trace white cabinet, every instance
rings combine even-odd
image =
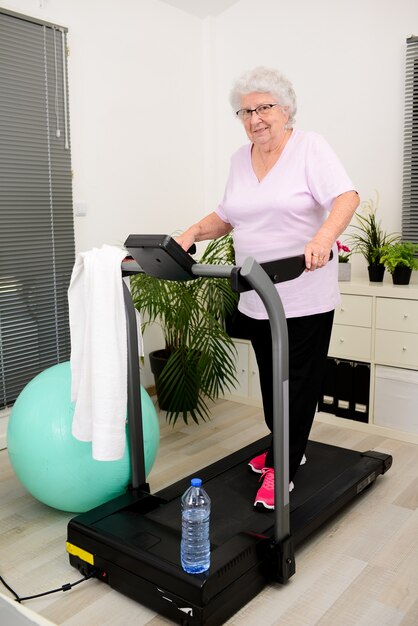
[[[357,327],[362,327],[371,328],[372,323],[373,305],[373,298],[369,296],[361,296],[346,294],[341,294],[341,304],[335,312],[335,316],[334,323],[337,324],[347,325]]]
[[[372,336],[370,328],[353,327],[344,325],[334,324],[331,337],[329,355],[339,358],[356,360],[369,362],[371,354],[371,340]]]
[[[407,379],[407,370],[418,370],[418,285],[394,286],[390,282],[380,283],[352,282],[340,283],[341,305],[336,311],[330,345],[329,356],[338,359],[346,359],[370,364],[369,425],[391,424],[391,429],[416,434],[416,417],[410,416],[410,426],[408,431],[408,414],[403,414],[402,399],[398,400],[393,420],[382,421],[380,414],[382,405],[381,397],[376,397],[376,393],[380,394],[383,387],[380,377],[378,387],[376,373],[380,366],[391,366],[394,380],[402,376]],[[416,394],[418,407],[418,385],[415,390],[409,387],[410,394]],[[410,400],[404,412],[409,413]]]
[[[259,379],[259,375],[257,363],[254,351],[251,345],[249,343],[249,355],[248,353],[249,361],[249,396],[257,402],[261,402],[261,389]]]
[[[237,352],[236,361],[236,371],[237,383],[234,391],[233,392],[235,395],[247,397],[249,394],[250,383],[249,385],[249,368],[248,343],[240,340],[234,340],[234,344]]]
[[[418,436],[418,370],[405,369],[376,365],[375,388],[374,422],[375,424],[407,433],[413,433]]]
[[[236,400],[258,406],[262,406],[261,393],[257,364],[254,352],[250,342],[246,340],[234,339],[234,343],[237,351],[236,370],[236,374],[238,382],[234,390],[229,394],[225,395],[225,399]]]
[[[376,303],[376,333],[375,362],[383,364],[418,369],[418,301],[406,299],[395,299],[380,297]]]
[[[335,311],[334,323],[330,343],[329,355],[337,358],[350,359],[369,362],[371,358],[372,332],[372,321],[373,299],[368,296],[360,296],[348,294],[342,294],[341,299],[341,305]]]
[[[375,361],[377,363],[398,367],[418,369],[418,334],[404,333],[386,330],[376,330]]]
[[[398,299],[383,297],[378,297],[376,301],[376,328],[418,334],[418,301],[405,299],[406,298]]]
[[[391,284],[389,276],[384,283],[372,283],[360,281],[340,282],[341,305],[336,309],[329,351],[329,356],[334,358],[370,364],[369,422],[361,427],[375,429],[384,424],[375,410],[380,411],[381,402],[376,402],[376,370],[379,366],[392,367],[394,379],[400,376],[407,370],[418,371],[418,285],[396,286]],[[238,383],[236,389],[226,398],[258,406],[262,406],[256,359],[249,341],[234,339],[237,350],[237,371]],[[410,426],[408,431],[408,415],[403,416],[402,423],[394,415],[390,436],[407,435],[418,442],[416,431],[416,417],[411,416]],[[417,389],[409,387],[408,397],[416,393],[418,406],[418,384]],[[328,419],[335,419],[334,423],[341,423],[341,419],[330,415]],[[403,408],[398,401],[399,413]]]

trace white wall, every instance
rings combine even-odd
[[[380,195],[379,215],[386,230],[400,230],[401,217],[404,85],[406,37],[418,33],[418,2],[414,0],[401,0],[394,2],[387,0],[283,0],[242,0],[217,18],[212,31],[212,54],[215,66],[214,105],[215,135],[211,149],[212,161],[206,173],[213,183],[208,189],[206,205],[214,205],[221,196],[230,155],[246,138],[238,122],[232,119],[228,99],[230,89],[235,78],[244,71],[258,65],[267,65],[281,69],[293,83],[298,99],[297,127],[307,130],[314,130],[323,134],[335,149],[364,199],[371,197],[377,188]],[[354,260],[354,275],[366,276],[366,264],[358,255]]]
[[[201,21],[154,0],[120,2],[80,0],[80,7],[87,7],[70,29],[72,52],[70,59],[71,101],[74,169],[74,199],[88,202],[89,210],[87,218],[76,218],[76,237],[78,249],[85,249],[103,242],[122,243],[128,234],[134,232],[171,232],[187,225],[189,212],[202,204],[202,147],[194,138],[203,134],[203,122],[199,110],[201,105],[203,84],[202,75]],[[89,34],[93,29],[99,13],[101,18],[93,41],[89,44]],[[88,22],[79,28],[80,17]]]

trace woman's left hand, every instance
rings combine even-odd
[[[314,238],[306,245],[304,250],[306,271],[313,271],[321,268],[325,266],[329,260],[331,247],[327,242],[318,238]]]
[[[329,216],[310,242],[305,246],[305,259],[306,271],[312,271],[325,266],[329,260],[331,249],[334,243],[349,224],[352,217],[359,203],[359,197],[356,191],[352,190],[343,193],[336,197],[333,203]]]

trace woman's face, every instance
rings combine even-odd
[[[255,112],[247,119],[243,121],[245,130],[250,141],[256,145],[270,145],[273,147],[282,140],[285,127],[289,117],[286,107],[277,106],[270,109],[267,115],[260,116]],[[276,98],[270,93],[253,92],[242,96],[240,101],[242,109],[254,109],[263,104],[273,104],[278,103]]]

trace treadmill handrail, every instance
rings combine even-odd
[[[297,278],[305,270],[305,256],[303,254],[265,262],[258,263],[268,275],[271,281],[275,284]],[[253,289],[241,276],[241,268],[238,266],[201,264],[196,263],[191,266],[191,271],[194,276],[205,276],[231,279],[231,286],[234,291],[240,293]],[[145,273],[139,264],[134,258],[126,259],[122,262],[122,273],[126,276],[133,275],[139,273]],[[331,250],[330,259],[332,259],[333,255]],[[216,277],[215,275],[212,270],[216,271]],[[191,280],[193,276],[189,276]]]
[[[131,464],[131,483],[132,489],[144,489],[149,492],[149,487],[146,481],[144,439],[142,412],[140,376],[137,326],[135,309],[130,291],[125,282],[122,279],[127,335],[127,410],[129,429],[129,452]]]
[[[274,538],[278,543],[290,535],[289,471],[289,417],[288,406],[289,394],[288,389],[289,379],[288,352],[288,335],[286,317],[281,299],[271,280],[263,268],[253,258],[247,258],[242,266],[241,275],[254,289],[262,300],[266,308],[270,323],[272,338],[272,363],[273,381],[278,381],[278,384],[273,384],[273,453],[275,468],[275,487],[274,491],[275,503],[274,514],[275,518],[274,531]]]

